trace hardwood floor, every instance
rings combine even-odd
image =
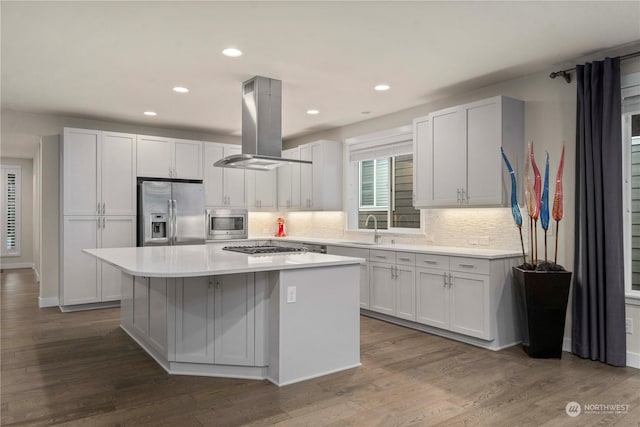
[[[38,309],[37,304],[38,288],[31,270],[7,270],[2,274],[1,305],[1,425],[43,425],[62,424],[91,426],[114,425],[192,426],[279,425],[293,426],[312,425],[352,426],[442,425],[523,426],[605,425],[640,426],[640,371],[632,368],[614,368],[600,363],[583,360],[566,353],[561,360],[529,359],[519,347],[493,352],[363,317],[361,335],[362,367],[280,388],[264,381],[178,376],[169,376],[118,327],[119,309],[109,309],[63,314],[56,308]],[[585,414],[585,404],[629,404],[627,414]],[[565,413],[565,407],[570,400],[582,404],[583,413],[573,419]]]

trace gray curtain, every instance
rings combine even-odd
[[[604,362],[616,366],[626,366],[626,358],[623,231],[621,117],[620,58],[607,59],[577,66],[576,193],[575,228],[576,232],[573,298],[573,309],[572,352],[578,356]]]

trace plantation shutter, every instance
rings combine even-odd
[[[2,221],[2,256],[16,256],[20,255],[20,238],[19,234],[20,230],[20,190],[21,170],[19,166],[2,165],[2,187],[3,191],[2,198]]]

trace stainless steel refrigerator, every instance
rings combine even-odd
[[[183,182],[159,180],[139,180],[137,184],[138,196],[138,221],[137,246],[189,245],[194,244],[205,244],[205,220],[204,191],[202,182]]]

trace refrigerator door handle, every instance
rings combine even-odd
[[[174,216],[172,201],[171,199],[168,199],[168,219],[167,224],[168,228],[167,239],[169,245],[172,245],[173,235],[173,214]]]
[[[173,206],[173,213],[172,217],[173,223],[173,244],[175,245],[177,242],[177,237],[178,233],[177,226],[177,203],[175,199],[172,200]]]

